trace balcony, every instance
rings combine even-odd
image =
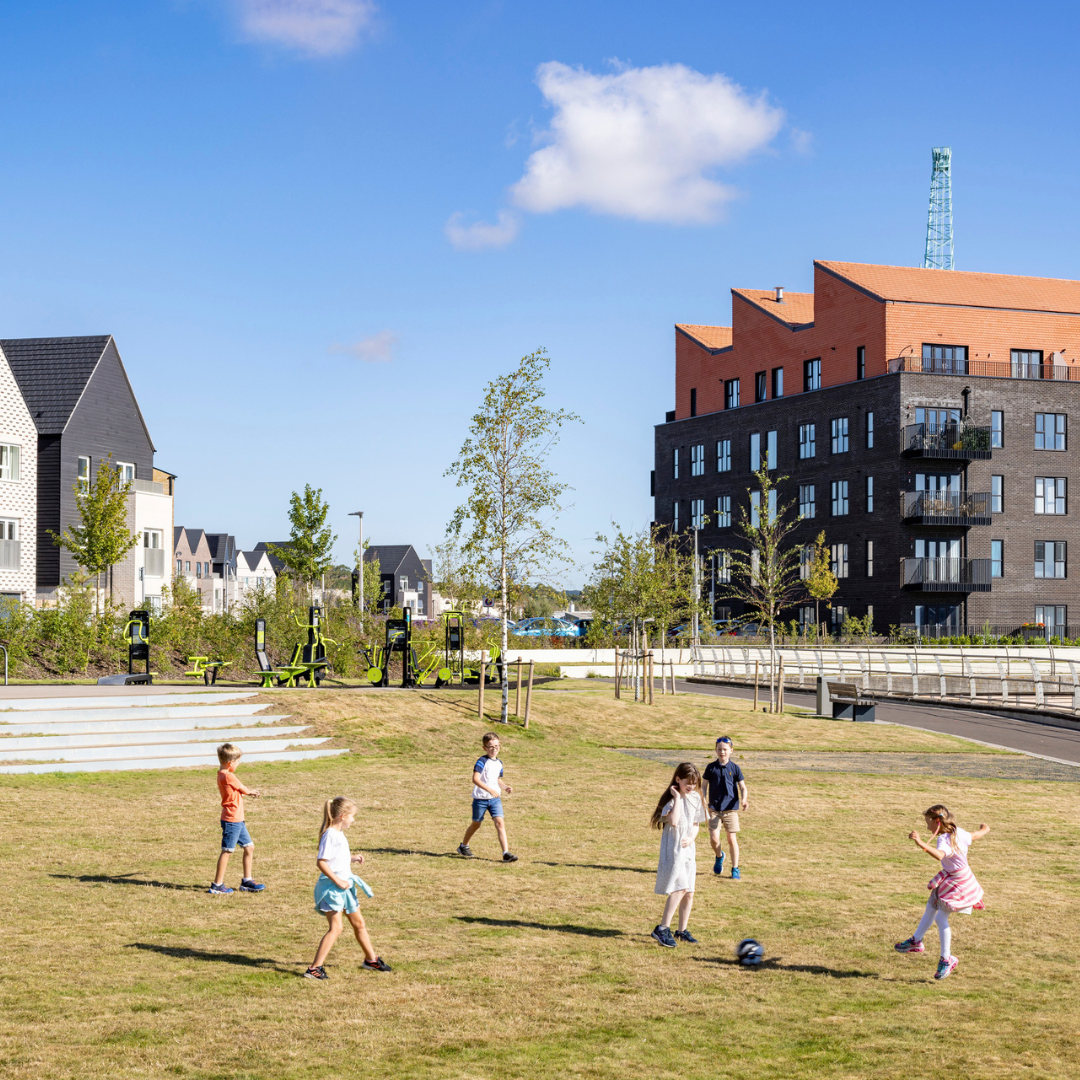
[[[902,558],[902,588],[922,592],[965,593],[991,591],[991,559],[936,558]]]
[[[0,569],[9,570],[19,570],[21,563],[21,540],[3,539],[0,543]]]
[[[132,491],[159,494],[164,494],[164,487],[163,483],[144,479],[134,479],[130,481]]]
[[[914,424],[905,426],[902,430],[902,453],[904,457],[930,459],[977,460],[991,458],[990,427],[978,427],[962,422],[941,425],[927,424]]]
[[[921,374],[937,374],[1034,380],[1075,381],[1080,382],[1080,365],[1056,365],[1048,363],[1032,363],[1007,361],[944,359],[933,359],[916,356],[905,356],[888,360],[889,373],[903,372]]]
[[[902,493],[902,519],[908,524],[955,526],[991,525],[991,493],[981,492],[977,493],[948,491],[916,491]]]
[[[144,548],[144,560],[145,576],[150,577],[156,577],[160,578],[165,576],[165,560],[164,562],[165,550],[162,548]]]

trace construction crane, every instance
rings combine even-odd
[[[933,163],[926,240],[923,268],[954,269],[954,254],[951,188],[951,147],[937,147],[932,150]]]

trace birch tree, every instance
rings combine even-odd
[[[558,481],[546,463],[564,424],[581,419],[567,410],[549,410],[544,405],[544,379],[551,362],[543,349],[523,357],[515,370],[488,383],[480,410],[473,416],[466,439],[455,462],[446,471],[466,493],[466,501],[456,509],[446,532],[460,544],[460,552],[468,569],[468,576],[497,590],[500,597],[500,646],[501,720],[507,723],[509,698],[505,664],[508,641],[508,623],[516,586],[569,552],[568,546],[552,529],[553,520],[562,509],[561,498],[569,486]]]

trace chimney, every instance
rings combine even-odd
[[[775,286],[775,302],[780,303],[784,303],[784,298],[783,294],[784,286]]]

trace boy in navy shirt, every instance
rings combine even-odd
[[[707,791],[707,802],[710,816],[708,821],[710,842],[715,854],[713,873],[721,876],[725,859],[720,832],[722,826],[727,835],[732,859],[731,879],[740,880],[738,835],[739,829],[739,809],[745,811],[748,805],[746,784],[740,767],[730,760],[733,747],[730,737],[722,737],[717,740],[715,749],[716,759],[707,766],[702,775],[703,786]]]
[[[489,813],[494,823],[503,851],[503,862],[515,862],[519,858],[509,851],[504,821],[501,794],[511,795],[513,788],[502,781],[503,765],[498,759],[500,748],[498,736],[492,731],[482,737],[484,753],[475,763],[473,773],[472,822],[466,831],[462,842],[457,849],[458,853],[467,858],[474,857],[468,842],[482,824],[485,814]]]

